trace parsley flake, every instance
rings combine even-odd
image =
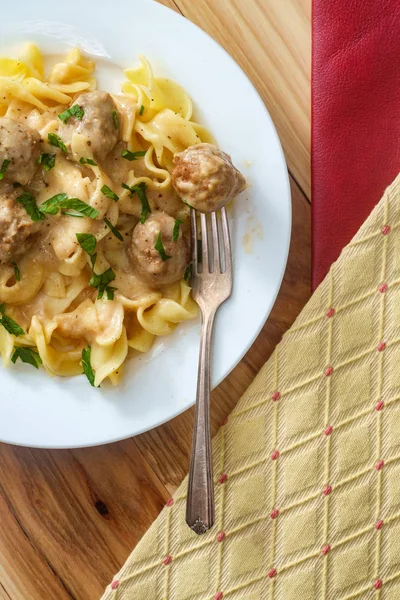
[[[183,224],[183,221],[178,219],[176,219],[174,224],[173,233],[173,241],[176,243],[179,237],[180,225]]]
[[[76,237],[78,242],[85,252],[90,256],[92,256],[96,248],[97,242],[96,238],[94,235],[87,233],[76,233]]]
[[[67,194],[63,193],[60,193],[53,196],[44,202],[40,205],[39,209],[41,213],[54,215],[58,213],[60,208],[60,203],[68,198]]]
[[[162,261],[165,261],[172,258],[172,256],[168,255],[165,251],[162,241],[161,236],[161,231],[159,231],[154,247],[158,252]]]
[[[40,211],[37,206],[35,199],[31,194],[25,192],[15,200],[15,201],[22,204],[29,215],[33,221],[37,221],[44,220],[44,215]]]
[[[136,160],[141,157],[145,156],[147,151],[138,151],[132,152],[128,150],[124,149],[126,150],[123,150],[121,156],[127,160],[130,161]]]
[[[11,263],[14,269],[15,279],[18,281],[22,280],[21,279],[20,271],[18,267],[16,262],[14,261]]]
[[[193,264],[191,262],[186,268],[184,275],[184,279],[188,285],[189,284],[192,277],[193,268]]]
[[[121,241],[123,241],[123,238],[121,234],[111,222],[106,218],[104,218],[104,221],[105,223],[109,228],[115,237]]]
[[[89,284],[91,286],[98,290],[98,299],[102,298],[106,291],[108,299],[113,299],[113,293],[116,288],[109,288],[108,284],[115,279],[115,273],[111,267],[101,274],[97,274],[93,272]]]
[[[6,159],[4,159],[1,166],[0,171],[0,180],[2,180],[8,167],[11,162],[10,160]]]
[[[15,347],[14,352],[10,360],[15,364],[18,358],[24,363],[30,364],[37,369],[39,369],[39,367],[42,363],[42,359],[37,351],[30,347]]]
[[[25,334],[24,330],[20,327],[18,323],[12,319],[12,318],[5,314],[5,305],[4,303],[0,305],[0,314],[2,315],[0,319],[0,324],[5,328],[7,332],[17,337]]]
[[[57,134],[53,133],[48,133],[48,141],[51,145],[59,148],[65,153],[67,153],[67,148],[63,141],[62,140]]]
[[[93,166],[97,166],[97,164],[93,159],[89,158],[87,158],[81,157],[79,161],[81,165],[88,164]]]
[[[93,369],[91,365],[91,345],[86,348],[82,349],[81,361],[83,372],[86,376],[91,385],[91,386],[95,387],[94,382],[95,378],[95,374]]]
[[[118,129],[119,127],[119,119],[118,114],[116,110],[113,110],[111,114],[113,119],[115,129]]]
[[[46,171],[50,171],[55,165],[56,154],[52,155],[47,153],[41,153],[38,160],[38,163],[41,164]]]
[[[133,186],[129,186],[123,182],[121,186],[131,192],[131,197],[135,193],[137,193],[142,206],[142,209],[140,217],[140,222],[143,224],[150,213],[151,215],[151,209],[147,198],[146,191],[146,182],[142,182],[138,184]]]
[[[70,117],[75,116],[76,116],[78,120],[82,120],[84,114],[84,110],[81,106],[77,105],[73,105],[73,106],[66,110],[62,113],[58,115],[58,118],[64,123],[66,123]]]
[[[145,107],[143,106],[145,105],[141,105],[139,112],[139,115],[142,116],[144,112]]]
[[[101,192],[107,197],[114,200],[116,203],[119,199],[119,196],[112,191],[107,185],[103,185],[101,189]]]
[[[65,199],[61,201],[60,206],[61,209],[71,209],[79,213],[92,219],[96,219],[99,213],[99,211],[88,204],[84,202],[77,198],[68,198],[70,199]],[[69,213],[69,216],[77,216],[79,215],[74,215]]]

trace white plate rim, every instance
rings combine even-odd
[[[260,113],[269,122],[275,137],[275,151],[280,154],[276,156],[284,168],[285,176],[281,183],[285,185],[284,196],[283,200],[287,203],[286,225],[281,231],[283,251],[280,262],[279,271],[276,276],[274,289],[270,296],[263,313],[259,315],[258,327],[253,330],[252,335],[241,349],[236,358],[213,382],[213,387],[219,384],[241,360],[254,342],[265,323],[269,315],[278,294],[286,266],[290,243],[291,227],[291,207],[290,184],[283,152],[277,133],[269,113],[255,87],[241,68],[223,47],[196,25],[181,15],[164,6],[149,0],[137,0],[132,5],[137,6],[138,4],[150,6],[155,4],[159,11],[174,15],[173,19],[178,19],[185,23],[185,28],[189,27],[201,33],[201,37],[208,40],[208,44],[215,47],[215,53],[223,53],[227,62],[236,69],[241,78],[245,77],[258,100]],[[150,426],[145,426],[123,436],[119,435],[86,443],[63,444],[40,442],[35,444],[30,439],[26,444],[22,439],[16,440],[8,438],[4,433],[0,433],[0,440],[9,443],[24,446],[46,448],[74,448],[90,446],[114,442],[134,436],[156,427],[174,418],[192,406],[194,402],[194,397],[179,409],[172,412],[167,416],[154,421]],[[4,19],[7,21],[7,14]],[[47,3],[42,1],[42,5]]]

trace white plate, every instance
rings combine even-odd
[[[212,370],[213,388],[229,373],[251,345],[269,314],[280,286],[287,258],[291,226],[290,190],[284,157],[276,131],[269,115],[255,89],[235,62],[218,44],[193,24],[176,13],[154,2],[143,0],[106,0],[70,0],[66,2],[13,0],[3,4],[0,23],[1,55],[15,51],[23,41],[35,41],[46,53],[59,54],[71,47],[79,46],[98,62],[99,88],[117,92],[123,79],[122,68],[137,65],[137,53],[143,53],[151,62],[157,75],[171,78],[182,84],[194,99],[197,119],[211,130],[221,148],[232,155],[233,161],[247,178],[250,187],[236,202],[233,212],[234,291],[232,297],[219,311],[215,325]],[[83,376],[69,379],[53,378],[22,364],[7,370],[0,368],[0,440],[16,444],[41,447],[80,447],[112,442],[150,429],[172,418],[192,405],[195,397],[199,335],[199,322],[179,326],[174,334],[160,340],[148,355],[130,361],[122,384],[117,388],[92,389]],[[243,240],[246,233],[253,246],[251,254]]]

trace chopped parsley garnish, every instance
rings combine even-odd
[[[74,105],[57,116],[64,123],[66,123],[70,117],[75,116],[76,116],[78,120],[82,120],[84,114],[84,110],[81,106],[77,105]]]
[[[63,193],[59,193],[42,203],[38,209],[39,213],[55,215],[57,214],[61,208],[63,215],[75,217],[81,217],[86,216],[94,220],[98,216],[99,212],[88,204],[76,198],[68,198],[67,194]],[[80,214],[76,214],[65,211],[65,209],[71,209]]]
[[[96,248],[97,242],[96,238],[94,235],[87,233],[76,233],[76,237],[80,245],[83,249],[90,256],[93,254]]]
[[[84,202],[77,198],[71,198],[63,200],[60,204],[60,209],[71,209],[88,217],[95,220],[99,213],[99,211],[88,204]],[[75,215],[68,213],[70,217],[71,216],[79,216]]]
[[[42,364],[42,360],[38,352],[32,348],[28,347],[15,347],[14,352],[10,360],[15,364],[18,358],[24,363],[30,364],[38,370],[40,365]]]
[[[50,171],[55,165],[56,154],[52,155],[47,153],[41,153],[38,160],[38,163],[42,165],[46,171]]]
[[[95,387],[94,383],[95,379],[95,374],[93,369],[91,365],[91,345],[86,348],[82,349],[81,361],[83,372],[86,376],[92,386]]]
[[[11,263],[14,269],[15,279],[18,281],[22,280],[21,279],[20,271],[18,267],[16,262],[14,261]]]
[[[63,152],[67,153],[67,148],[63,141],[62,140],[57,134],[53,133],[49,133],[48,136],[48,140],[51,145],[60,148]]]
[[[98,290],[98,299],[102,298],[105,291],[107,294],[107,298],[111,301],[114,297],[114,292],[117,288],[110,287],[108,284],[115,279],[115,273],[111,267],[101,274],[97,274],[93,272],[89,284],[91,286]]]
[[[178,219],[176,219],[174,224],[173,233],[173,241],[176,243],[179,237],[180,225],[183,224],[183,221]]]
[[[97,254],[95,251],[97,245],[97,241],[94,235],[86,233],[76,233],[76,237],[80,245],[89,256],[91,264],[93,269],[97,258]]]
[[[115,129],[118,129],[119,127],[119,121],[118,114],[116,110],[113,110],[112,112],[112,116],[114,124]]]
[[[140,116],[142,116],[144,112],[145,107],[143,106],[145,105],[141,105],[139,113]]]
[[[107,197],[114,200],[116,203],[119,199],[119,196],[112,191],[107,185],[103,185],[101,189],[101,192]]]
[[[107,218],[104,218],[104,221],[111,231],[115,237],[121,241],[123,241],[123,237],[119,231],[113,225]]]
[[[67,211],[63,211],[62,215],[64,216],[68,216],[76,218],[84,218],[84,215],[79,214],[75,214]]]
[[[142,206],[142,209],[140,217],[140,222],[143,224],[150,213],[151,215],[151,209],[147,198],[146,191],[146,182],[142,182],[134,186],[129,186],[123,182],[121,186],[131,192],[131,197],[135,193],[137,193]]]
[[[193,265],[191,262],[186,268],[184,275],[184,280],[185,280],[187,284],[189,284],[192,276],[193,266]]]
[[[4,159],[1,166],[0,171],[0,179],[1,181],[4,177],[4,175],[11,161],[7,159]]]
[[[122,151],[122,157],[129,161],[137,160],[139,158],[145,156],[147,151],[138,151],[132,152],[126,149]]]
[[[39,209],[42,213],[54,215],[58,213],[60,208],[61,202],[68,198],[67,194],[63,193],[59,193],[52,197],[47,200],[40,205]]]
[[[93,159],[89,158],[87,158],[81,157],[79,161],[81,165],[88,164],[93,166],[97,166],[97,164]]]
[[[171,257],[171,256],[166,253],[162,242],[161,235],[161,231],[159,231],[154,247],[158,252],[162,260],[165,261],[173,257]]]
[[[23,205],[25,209],[33,221],[37,221],[44,220],[44,216],[39,210],[36,203],[35,198],[30,194],[25,192],[15,200]]]
[[[20,327],[18,323],[12,319],[12,318],[5,314],[5,305],[4,303],[0,305],[0,315],[1,313],[0,323],[9,333],[17,337],[25,334],[24,330]]]

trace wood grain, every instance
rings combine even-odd
[[[287,161],[289,170],[307,197],[310,198],[310,87],[311,53],[310,35],[311,19],[311,0],[203,0],[176,0],[176,4],[184,15],[201,27],[221,44],[230,53],[251,79],[264,101],[278,130]]]
[[[136,438],[107,446],[69,451],[51,451],[20,448],[0,444],[0,600],[98,600],[106,586],[187,472],[190,447],[193,410],[189,410],[172,421]],[[292,245],[283,284],[270,318],[252,347],[240,363],[212,395],[212,425],[214,433],[223,419],[231,410],[304,305],[310,293],[310,233],[309,112],[310,0],[166,0],[161,2],[193,20],[222,44],[245,70],[264,99],[280,135],[290,170],[293,207]]]

